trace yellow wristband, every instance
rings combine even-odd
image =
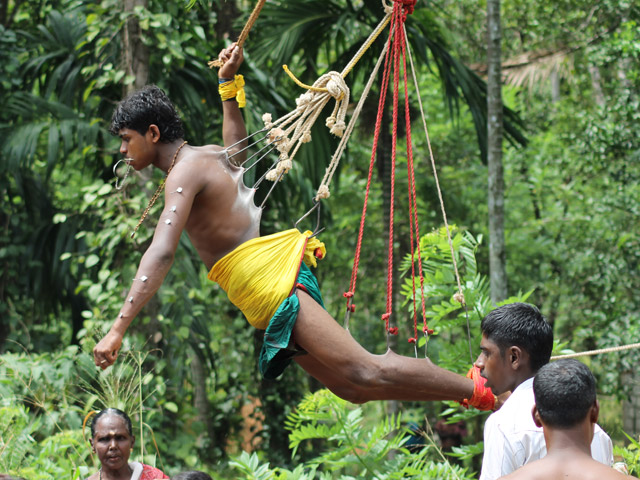
[[[240,108],[245,107],[246,103],[244,88],[245,83],[242,75],[235,75],[235,79],[219,84],[219,93],[223,102],[235,98]]]

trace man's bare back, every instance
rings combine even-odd
[[[621,473],[597,461],[592,459],[590,455],[579,453],[574,450],[556,455],[548,455],[541,459],[526,465],[509,475],[501,478],[505,480],[626,480],[630,480],[635,478]]]

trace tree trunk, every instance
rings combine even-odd
[[[504,184],[502,158],[503,122],[503,106],[501,94],[501,43],[500,0],[487,0],[488,37],[487,60],[488,66],[487,93],[487,103],[488,185],[489,243],[489,256],[491,299],[495,303],[507,298],[506,256],[505,251],[504,228]]]
[[[640,433],[640,380],[636,371],[628,371],[623,374],[623,383],[631,386],[629,396],[623,405],[623,430],[629,435],[636,438]]]
[[[207,370],[200,357],[195,351],[191,350],[190,353],[192,381],[194,390],[194,406],[197,413],[197,421],[202,423],[205,427],[204,431],[208,438],[213,438],[211,419],[212,415],[206,389],[206,385],[208,374]]]
[[[233,41],[237,39],[238,34],[234,28],[234,22],[240,15],[240,11],[235,1],[224,1],[220,2],[214,2],[213,8],[216,14],[217,20],[215,24],[215,31],[216,39],[220,41],[226,39]]]
[[[604,93],[602,87],[602,81],[599,69],[596,65],[591,64],[588,68],[590,74],[594,97],[596,104],[602,108],[605,104],[605,98]]]
[[[135,77],[133,84],[129,85],[126,93],[140,89],[148,83],[149,69],[149,48],[142,42],[141,35],[141,29],[137,17],[133,14],[135,7],[141,6],[146,9],[148,4],[147,0],[124,0],[123,4],[124,12],[130,15],[128,21],[125,23],[123,31],[123,61],[127,74],[131,75]]]
[[[557,68],[554,68],[551,73],[550,77],[551,85],[551,91],[552,103],[557,103],[560,99],[560,76]]]

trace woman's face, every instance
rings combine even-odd
[[[118,470],[124,467],[128,467],[128,460],[136,438],[129,434],[126,424],[123,418],[117,415],[107,415],[100,418],[95,427],[95,434],[91,442],[94,452],[97,454],[103,469],[112,470]]]

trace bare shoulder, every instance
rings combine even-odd
[[[180,163],[176,166],[176,170],[182,163],[184,169],[185,166],[192,166],[197,165],[201,168],[225,168],[231,164],[228,155],[222,147],[215,145],[206,145],[202,146],[190,146],[186,149],[183,157]]]
[[[543,459],[530,463],[510,474],[501,478],[501,480],[593,480],[627,480],[635,478],[623,474],[601,463],[591,459],[583,460],[578,459],[565,461],[550,460],[547,456]]]
[[[537,460],[522,467],[508,475],[499,478],[502,480],[551,480],[555,479],[553,470],[547,463],[542,460]]]
[[[223,148],[215,145],[207,145],[205,146],[189,146],[185,151],[179,163],[177,163],[167,179],[167,187],[186,186],[196,189],[196,194],[206,186],[222,182],[226,182],[230,176],[240,175],[241,169],[231,164]]]

